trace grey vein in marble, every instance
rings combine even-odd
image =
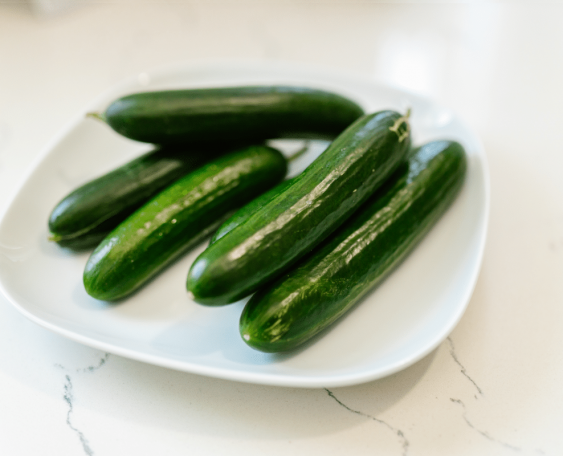
[[[467,417],[467,410],[465,405],[462,401],[458,399],[450,398],[452,402],[460,405],[463,409],[463,417],[468,426],[492,442],[499,444],[507,448],[517,452],[521,452],[521,448],[509,444],[496,439],[487,432],[479,429],[472,424]]]
[[[461,369],[461,373],[473,384],[481,396],[482,394],[483,396],[483,392],[481,389],[477,384],[467,373],[466,368],[462,365],[457,356],[455,352],[455,347],[451,337],[447,337],[450,347],[450,354],[455,362],[456,362]]]
[[[108,359],[110,355],[110,354],[106,352],[102,358],[100,360],[97,365],[91,366],[81,369],[77,369],[77,372],[93,372],[100,368],[105,364]]]
[[[360,411],[352,409],[343,403],[335,396],[333,392],[325,388],[325,390],[331,398],[333,398],[336,402],[349,411],[356,414],[372,420],[387,427],[390,430],[396,434],[402,442],[403,456],[406,456],[409,448],[409,443],[404,434],[401,430],[395,428],[386,422],[382,420]]]
[[[90,373],[95,371],[102,367],[107,361],[109,359],[110,353],[104,353],[104,356],[99,360],[98,364],[89,366],[84,368],[77,368],[74,370],[78,373],[87,372],[85,373]],[[69,370],[63,365],[59,363],[57,363],[53,365],[57,368],[58,368],[62,369],[68,372]]]
[[[67,374],[65,376],[66,382],[64,388],[64,395],[63,397],[68,406],[68,408],[66,423],[78,436],[82,445],[84,451],[87,456],[92,456],[94,453],[90,447],[88,442],[83,433],[74,426],[71,421],[71,416],[73,412],[73,394],[71,377]],[[85,368],[76,368],[75,371],[79,373],[90,373],[95,371],[102,367],[107,361],[110,355],[110,354],[106,352],[96,365],[92,365]],[[62,364],[56,363],[54,366],[69,372]]]
[[[71,416],[73,412],[73,395],[72,382],[70,376],[66,374],[66,382],[64,388],[64,399],[68,406],[68,409],[66,422],[69,427],[77,434],[83,447],[84,452],[88,456],[93,456],[93,452],[89,445],[87,440],[82,432],[72,425]]]

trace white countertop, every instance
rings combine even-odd
[[[487,244],[480,276],[465,315],[449,337],[433,352],[409,368],[380,380],[346,388],[304,389],[263,386],[214,379],[153,366],[95,350],[66,339],[29,321],[0,296],[0,454],[13,456],[42,455],[246,455],[512,455],[558,455],[563,453],[563,279],[563,152],[563,90],[563,4],[383,4],[375,2],[222,2],[128,2],[88,3],[54,16],[35,16],[19,3],[0,3],[0,208],[3,212],[35,158],[76,113],[99,94],[122,79],[165,64],[220,59],[245,59],[313,64],[417,92],[453,109],[479,134],[487,152],[491,181],[491,208]]]

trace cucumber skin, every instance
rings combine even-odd
[[[48,223],[51,239],[61,246],[77,250],[92,248],[101,242],[107,234],[135,210],[159,192],[184,175],[195,170],[213,158],[213,154],[190,150],[186,148],[161,147],[143,155],[81,186],[70,193],[57,204],[50,215]]]
[[[384,181],[397,167],[404,158],[410,146],[408,118],[392,111],[381,111],[359,119],[347,129],[302,173],[298,176],[288,189],[272,200],[244,223],[207,248],[193,263],[188,275],[187,287],[197,302],[209,305],[224,305],[238,300],[248,295],[289,268],[294,263],[317,245],[351,215]],[[390,130],[398,125],[399,131]]]
[[[139,209],[111,232],[92,253],[86,265],[83,278],[85,289],[90,296],[102,300],[113,301],[123,298],[137,289],[177,257],[212,233],[217,227],[234,210],[282,180],[287,172],[287,162],[279,151],[265,146],[255,146],[222,156],[177,181]]]
[[[411,252],[452,203],[462,186],[466,171],[466,157],[461,145],[452,141],[437,141],[425,145],[417,151],[406,166],[401,167],[386,186],[378,192],[332,237],[303,262],[271,286],[259,290],[246,305],[240,318],[240,332],[243,339],[251,347],[264,352],[280,352],[294,349],[334,322],[377,285]]]
[[[333,93],[301,87],[269,86],[252,86],[222,88],[181,90],[137,93],[123,97],[113,102],[107,109],[103,117],[114,130],[124,136],[137,141],[159,144],[179,143],[186,144],[206,144],[210,141],[228,143],[257,143],[263,140],[284,137],[334,137],[363,114],[362,108],[352,101]]]
[[[213,244],[218,240],[246,221],[251,216],[258,211],[270,201],[286,189],[292,184],[293,179],[288,179],[266,192],[260,195],[238,210],[226,221],[220,226],[209,241],[209,245]]]

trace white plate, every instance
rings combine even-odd
[[[48,242],[47,219],[54,205],[73,188],[133,158],[149,147],[120,137],[103,124],[80,115],[42,155],[11,204],[0,225],[0,283],[4,293],[16,308],[38,324],[81,343],[136,360],[193,373],[246,382],[299,387],[334,387],[360,383],[386,376],[410,365],[427,354],[446,338],[463,314],[471,295],[480,267],[485,240],[489,202],[488,174],[484,150],[475,135],[451,112],[427,100],[387,87],[316,69],[276,64],[224,63],[178,67],[142,74],[112,89],[90,106],[87,110],[103,110],[108,103],[124,93],[165,88],[279,83],[307,85],[335,91],[358,101],[368,112],[389,108],[404,111],[411,106],[413,135],[416,143],[442,138],[455,139],[463,144],[469,156],[468,178],[461,194],[439,223],[401,266],[375,291],[350,313],[304,348],[290,354],[278,355],[260,353],[247,347],[238,335],[238,320],[244,303],[217,308],[204,307],[189,300],[185,288],[185,280],[190,264],[203,249],[203,245],[173,265],[133,296],[117,305],[91,299],[82,287],[82,273],[88,254],[75,254]],[[302,169],[316,154],[307,154],[292,170],[293,174]]]

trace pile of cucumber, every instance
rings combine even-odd
[[[94,298],[117,302],[134,292],[180,255],[212,235],[209,245],[192,264],[187,276],[187,291],[197,303],[214,306],[229,304],[251,295],[240,319],[240,335],[249,346],[265,352],[287,351],[297,347],[339,318],[394,269],[448,208],[462,186],[467,166],[464,148],[455,141],[435,141],[413,150],[411,146],[409,115],[386,110],[366,115],[356,103],[333,93],[301,87],[259,86],[137,93],[116,100],[101,114],[94,114],[119,133],[131,139],[155,144],[155,150],[73,191],[56,206],[49,219],[50,238],[65,248],[94,249],[87,262],[83,275],[85,290]],[[287,159],[277,150],[264,144],[266,140],[280,138],[328,138],[333,140],[326,150],[299,175],[286,181]]]

